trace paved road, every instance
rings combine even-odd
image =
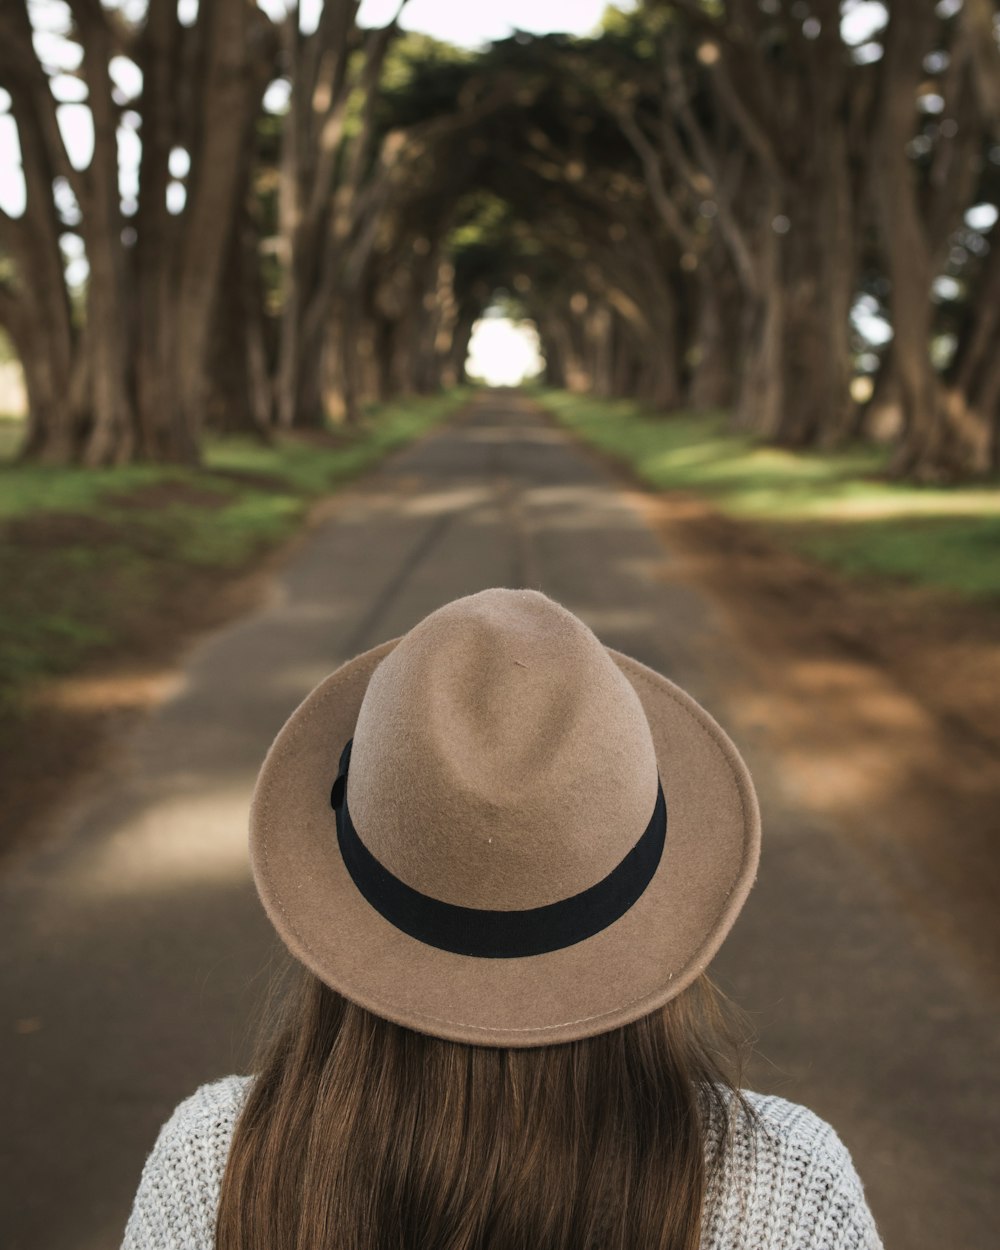
[[[606,642],[673,676],[727,725],[726,675],[739,660],[726,624],[699,593],[675,579],[671,557],[603,470],[511,397],[482,400],[470,417],[399,455],[346,494],[339,509],[296,550],[262,609],[206,639],[191,653],[173,695],[142,723],[40,849],[16,863],[0,884],[0,1072],[0,1245],[7,1250],[115,1250],[144,1155],[173,1105],[203,1080],[247,1067],[249,1027],[277,947],[250,885],[245,848],[246,802],[271,737],[305,693],[342,659],[404,630],[446,600],[491,585],[540,587],[584,617]],[[714,967],[721,982],[755,1014],[766,1058],[752,1072],[752,1084],[809,1104],[833,1122],[852,1149],[889,1248],[994,1250],[998,1220],[998,1004],[928,945],[841,837],[788,805],[763,725],[736,735],[758,782],[767,842],[758,886]]]

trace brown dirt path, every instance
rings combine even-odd
[[[1000,990],[1000,630],[1000,603],[977,603],[946,593],[872,577],[848,577],[779,545],[760,526],[728,516],[691,492],[653,493],[624,462],[570,434],[577,449],[615,478],[672,554],[669,575],[696,585],[728,623],[737,653],[725,663],[732,713],[750,730],[766,727],[768,741],[781,757],[780,781],[790,800],[836,823],[843,836],[851,839],[930,936],[947,943],[994,991]]]
[[[636,499],[679,562],[676,572],[709,593],[741,642],[741,663],[730,676],[730,702],[743,724],[767,724],[769,738],[782,759],[781,779],[790,800],[835,821],[839,830],[856,844],[928,932],[953,947],[995,989],[1000,989],[1000,664],[1000,608],[976,605],[916,588],[850,580],[778,547],[750,527],[724,516],[694,498],[645,496]]]

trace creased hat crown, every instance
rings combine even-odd
[[[542,906],[591,887],[619,863],[648,825],[657,795],[657,760],[649,725],[634,689],[591,630],[569,611],[537,591],[491,589],[447,604],[424,619],[382,660],[370,679],[357,719],[347,792],[352,819],[367,848],[390,872],[421,893],[465,907],[511,910]],[[343,744],[330,743],[332,759]]]

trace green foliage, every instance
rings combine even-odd
[[[197,572],[236,572],[296,528],[312,500],[447,418],[470,393],[460,388],[441,395],[397,402],[369,412],[360,431],[337,442],[287,438],[270,447],[242,438],[209,440],[202,470],[141,466],[104,470],[0,465],[0,712],[12,712],[28,683],[47,676],[72,672],[90,657],[125,643],[144,613],[166,611]]]
[[[867,445],[838,452],[797,452],[769,446],[731,430],[726,413],[654,415],[630,401],[609,401],[559,392],[539,391],[538,398],[562,423],[592,444],[628,463],[641,479],[657,490],[690,491],[707,498],[726,513],[758,523],[776,540],[851,575],[897,579],[967,596],[1000,602],[1000,496],[995,483],[984,486],[920,486],[884,478],[888,451]]]
[[[458,254],[464,250],[493,243],[496,239],[504,237],[510,230],[510,206],[503,198],[489,190],[480,189],[466,195],[456,209],[456,224],[449,237],[450,249]]]
[[[378,115],[381,129],[408,126],[440,115],[453,113],[458,106],[459,94],[477,67],[477,54],[434,39],[428,35],[406,32],[395,40],[388,51],[382,73]]]
[[[383,69],[382,86],[385,91],[399,93],[412,92],[416,95],[426,76],[432,76],[443,67],[467,66],[474,63],[477,57],[476,53],[436,39],[426,34],[407,31],[400,34],[390,46]]]
[[[656,37],[667,28],[678,23],[678,13],[666,5],[641,4],[630,10],[622,10],[610,5],[606,8],[596,36],[592,43],[626,52],[642,60],[651,60],[656,53]]]

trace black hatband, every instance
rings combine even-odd
[[[341,854],[354,883],[369,903],[397,928],[426,944],[455,953],[486,958],[510,958],[546,953],[575,944],[603,930],[627,912],[644,892],[660,862],[666,834],[666,801],[659,779],[653,815],[643,834],[616,867],[599,882],[577,894],[542,906],[521,910],[492,910],[458,906],[421,893],[400,880],[375,858],[361,840],[351,820],[346,801],[346,784],[353,738],[344,747],[331,793]]]

